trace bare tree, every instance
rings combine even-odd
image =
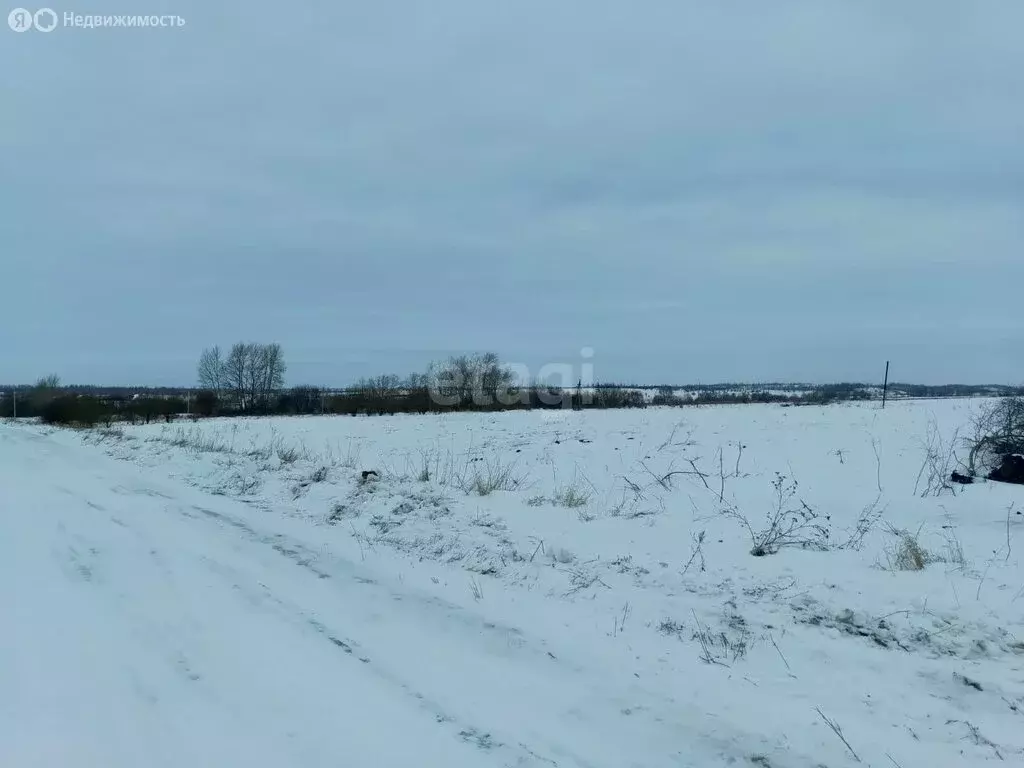
[[[59,376],[55,374],[50,374],[40,378],[35,385],[35,389],[40,390],[54,390],[59,389],[61,385],[61,381]]]
[[[236,407],[246,411],[268,407],[274,394],[283,388],[286,369],[282,347],[278,344],[261,344],[240,342],[233,345],[227,357],[222,359],[219,348],[215,347],[204,351],[199,364],[200,383],[209,389],[214,382],[220,387],[214,391],[228,393]]]
[[[378,401],[393,397],[402,389],[402,383],[400,378],[396,375],[386,374],[371,378],[365,378],[359,381],[356,387],[364,397]]]
[[[511,389],[515,382],[515,374],[501,363],[497,354],[492,352],[450,357],[448,361],[438,366],[432,366],[429,374],[430,388],[435,397],[440,398],[452,405],[465,405],[490,406],[502,401],[501,395]]]
[[[198,365],[198,379],[200,387],[213,392],[219,396],[225,387],[225,365],[219,345],[203,350]]]
[[[269,404],[273,396],[283,388],[286,366],[281,345],[277,343],[256,346],[256,363],[259,370],[259,390],[255,393],[256,401],[265,407]]]
[[[491,352],[476,357],[474,363],[476,378],[476,390],[486,399],[492,402],[504,402],[502,395],[512,389],[515,383],[515,375],[510,369],[502,365],[497,354]]]
[[[37,411],[55,398],[60,394],[61,382],[59,375],[51,374],[38,379],[28,396],[30,408]]]
[[[261,397],[263,390],[263,383],[265,367],[264,354],[262,347],[254,343],[245,344],[244,381],[244,397],[248,405],[248,410],[259,409],[263,404]]]
[[[410,390],[422,389],[429,386],[429,378],[428,374],[418,373],[412,373],[407,378],[405,382],[405,387]]]
[[[234,399],[236,407],[245,411],[249,406],[249,401],[247,397],[249,376],[250,345],[240,342],[233,345],[225,361],[224,370],[226,388]]]

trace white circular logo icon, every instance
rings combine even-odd
[[[8,23],[10,28],[16,32],[24,32],[30,30],[33,25],[33,13],[23,8],[16,8],[8,14]]]
[[[52,9],[46,8],[42,8],[34,13],[33,20],[36,29],[42,32],[50,32],[54,30],[57,25],[57,18],[56,14]]]

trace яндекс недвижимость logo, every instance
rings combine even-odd
[[[8,24],[11,30],[20,33],[35,29],[42,32],[51,32],[59,26],[83,29],[119,27],[131,28],[184,27],[185,19],[177,15],[124,15],[102,14],[75,14],[67,11],[60,16],[52,8],[44,8],[34,11],[23,8],[16,8],[8,13]]]
[[[43,8],[33,12],[23,8],[16,8],[8,14],[8,23],[11,29],[16,32],[23,32],[33,29],[44,32],[49,32],[56,28],[58,21],[56,12],[48,8]]]

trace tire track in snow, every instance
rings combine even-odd
[[[296,624],[301,624],[321,636],[344,654],[365,666],[380,680],[399,690],[440,726],[448,728],[454,738],[472,745],[485,752],[503,754],[509,761],[504,764],[526,768],[561,765],[556,759],[544,756],[525,744],[510,745],[498,740],[487,730],[461,720],[449,711],[438,701],[426,695],[382,666],[374,663],[363,646],[355,640],[339,637],[338,633],[297,604],[279,597],[267,586],[260,583],[260,591],[242,585],[245,575],[218,562],[206,560],[205,565],[217,574],[230,580],[232,589],[242,592],[247,600],[255,606],[273,605],[278,614]],[[271,537],[262,536],[244,522],[205,508],[192,507],[202,515],[241,531],[251,540],[265,546],[322,579],[334,577],[321,570],[311,567],[308,549],[279,535]],[[581,756],[568,753],[562,756],[572,760],[572,765],[582,768],[593,768],[593,764]],[[354,577],[353,582],[366,586],[377,586],[377,581],[364,577]]]
[[[242,519],[202,506],[176,510],[189,519],[202,518],[241,533],[245,539],[271,551],[324,582],[328,580],[376,593],[389,602],[401,602],[419,619],[442,636],[450,635],[453,627],[472,630],[476,642],[484,640],[490,654],[539,667],[542,663],[552,670],[552,678],[569,675],[565,683],[583,682],[594,673],[547,651],[544,641],[525,637],[517,628],[491,622],[441,598],[406,590],[400,593],[364,575],[358,565],[342,558],[332,558],[329,565],[318,565],[323,555],[282,534],[263,534]],[[381,680],[403,691],[439,723],[450,723],[458,738],[493,751],[510,751],[511,765],[569,765],[589,768],[598,765],[546,733],[535,734],[547,747],[519,742],[515,747],[508,746],[517,739],[500,740],[491,730],[461,720],[435,699],[424,694],[398,674],[375,662],[365,645],[344,635],[294,602],[283,599],[263,583],[258,594],[250,592],[248,599],[258,602],[273,602],[281,614],[289,614],[293,622],[301,621],[354,660],[359,660]],[[647,735],[658,734],[664,739],[667,730],[681,730],[692,739],[698,732],[692,724],[681,722],[677,727],[660,715],[666,707],[648,706],[650,695],[640,689],[618,694],[645,700],[643,704],[603,701],[608,694],[598,689],[585,699],[586,707],[577,706],[561,711],[568,723],[601,729],[593,714],[594,710],[623,719],[623,732],[633,732],[635,728]],[[730,739],[702,733],[698,738],[704,747],[714,749],[723,765],[735,763],[738,750]],[[671,765],[691,765],[691,761],[680,752],[675,759],[665,756]],[[237,573],[233,588],[245,591],[243,574]],[[680,734],[679,744],[687,744],[686,738]],[[791,765],[807,765],[798,758]],[[518,641],[510,644],[510,636]]]
[[[335,574],[317,566],[316,562],[323,559],[323,555],[290,538],[280,534],[265,535],[258,532],[248,524],[231,516],[202,507],[191,507],[207,518],[231,527],[245,534],[250,541],[267,547],[322,580],[337,578],[339,570],[344,570],[341,576],[347,581],[378,591],[386,591],[390,600],[397,602],[409,602],[421,610],[443,611],[445,621],[454,619],[466,627],[499,641],[498,646],[506,651],[510,637],[515,638],[519,649],[546,663],[556,660],[556,656],[545,648],[537,649],[527,642],[518,628],[489,621],[468,612],[462,607],[435,596],[415,594],[407,591],[400,593],[379,584],[374,578],[361,574],[358,567],[346,560],[333,559],[332,564]],[[583,671],[578,667],[573,667],[574,671]]]
[[[100,470],[82,479],[99,482],[98,490],[140,500],[137,510],[113,500],[122,522],[145,529],[155,541],[172,541],[176,533],[185,546],[166,550],[178,572],[190,582],[182,595],[184,609],[200,611],[202,582],[197,582],[186,557],[202,562],[196,553],[208,551],[224,575],[235,560],[242,568],[232,586],[234,593],[321,637],[353,664],[401,691],[457,740],[489,752],[505,765],[603,766],[625,767],[635,763],[635,755],[647,753],[645,766],[722,765],[742,760],[745,745],[717,735],[714,722],[703,726],[696,706],[673,707],[656,694],[637,688],[637,699],[656,703],[648,709],[664,718],[646,714],[644,706],[633,706],[632,725],[608,716],[619,711],[613,699],[634,695],[624,680],[612,681],[601,670],[581,668],[568,659],[554,660],[540,638],[525,639],[519,629],[490,622],[470,610],[440,598],[374,581],[356,562],[328,557],[288,537],[262,532],[226,511],[241,509],[235,500],[201,501],[197,507],[183,500],[199,499],[200,491],[174,487],[157,477],[155,485],[169,493],[133,488],[132,494],[114,491],[109,480],[120,477],[122,491],[134,484],[102,462],[90,463]],[[397,650],[389,637],[381,647],[381,623],[392,629],[418,630],[422,622],[431,652],[447,645],[465,650],[469,669],[485,672],[482,680],[468,680],[466,686],[450,685],[439,676],[421,675],[395,654],[417,655],[416,637],[399,637]],[[335,598],[351,595],[363,615],[354,623],[370,636],[377,635],[369,651],[310,608],[319,604],[305,592],[317,592],[321,612],[331,604],[323,596],[335,591]],[[481,717],[475,717],[474,695],[515,696],[525,686],[503,683],[493,673],[532,678],[539,671],[536,700],[513,700],[503,707],[481,707]],[[195,522],[202,520],[240,532],[242,542],[230,544],[202,535]],[[290,577],[268,559],[277,557],[310,575],[309,583]],[[463,675],[458,653],[442,662],[441,675]],[[193,522],[175,532],[158,512],[175,513]],[[279,584],[285,589],[242,590],[259,579]],[[778,762],[773,756],[773,766],[810,765],[806,760]],[[504,729],[505,735],[477,726],[487,721]],[[450,703],[422,694],[424,690],[436,691]],[[367,609],[376,601],[384,604],[380,612]],[[646,743],[646,749],[631,750],[628,745]],[[76,453],[66,458],[77,463],[84,457]],[[401,614],[386,607],[401,602]],[[655,720],[660,725],[638,724],[638,720]],[[221,686],[221,691],[250,690],[248,686],[233,689]],[[465,710],[460,715],[451,713],[451,706]],[[510,636],[518,638],[514,648],[507,642]],[[81,500],[81,491],[65,493]],[[343,616],[347,606],[337,605]],[[490,660],[489,669],[480,666]]]
[[[97,582],[97,573],[102,566],[103,559],[99,541],[81,534],[68,532],[66,523],[60,522],[56,528],[62,542],[55,547],[55,553],[63,571],[71,580],[88,583]],[[173,635],[168,635],[165,627],[159,627],[132,612],[124,594],[111,595],[97,590],[97,597],[111,604],[113,608],[133,618],[135,627],[151,627],[145,634],[148,642],[164,647],[162,654],[168,665],[184,679],[194,683],[200,681],[202,676],[195,668],[192,660],[179,646],[184,643],[173,642]],[[97,521],[103,521],[131,534],[148,551],[148,560],[163,582],[173,590],[173,572],[157,547],[151,546],[151,540],[135,527],[127,524],[100,504],[87,497],[78,498],[91,511],[99,513],[93,520],[93,527]],[[163,498],[172,498],[162,493],[148,493],[143,491],[141,495]],[[122,489],[116,486],[112,491],[119,494]]]
[[[205,553],[243,566],[266,567],[259,549],[243,541],[244,548],[172,514],[160,499],[199,496],[158,482],[154,486],[168,493],[119,493],[113,486],[132,487],[131,473],[111,463],[61,449],[33,452],[15,439],[10,459],[0,464],[0,483],[16,502],[0,527],[5,575],[26,577],[26,589],[16,590],[9,604],[18,623],[3,648],[13,650],[0,665],[0,677],[5,681],[2,710],[12,729],[0,744],[4,764],[69,764],[74,758],[87,765],[227,765],[278,766],[407,765],[418,751],[452,766],[531,764],[510,753],[477,758],[478,748],[440,727],[390,687],[371,682],[373,675],[345,673],[346,663],[329,664],[341,646],[320,640],[312,625],[301,636],[277,616],[249,609],[197,564]],[[338,722],[334,713],[380,715],[379,722]],[[403,738],[380,743],[391,725]],[[69,488],[56,490],[50,476],[59,475]],[[271,566],[269,575],[280,577],[291,569]],[[39,469],[38,453],[56,456]],[[68,629],[74,633],[69,649],[61,636]],[[102,707],[95,706],[96,695],[104,697]],[[270,549],[270,557],[286,557]]]

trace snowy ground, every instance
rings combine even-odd
[[[24,766],[646,766],[963,766],[1024,761],[1024,492],[989,482],[931,498],[914,494],[930,419],[949,435],[981,401],[948,400],[790,408],[763,406],[382,418],[341,417],[212,421],[82,433],[0,423],[0,616],[0,766]],[[819,548],[788,547],[754,558],[744,516],[756,536],[779,497]],[[922,570],[901,570],[901,529],[915,533],[929,564]]]

